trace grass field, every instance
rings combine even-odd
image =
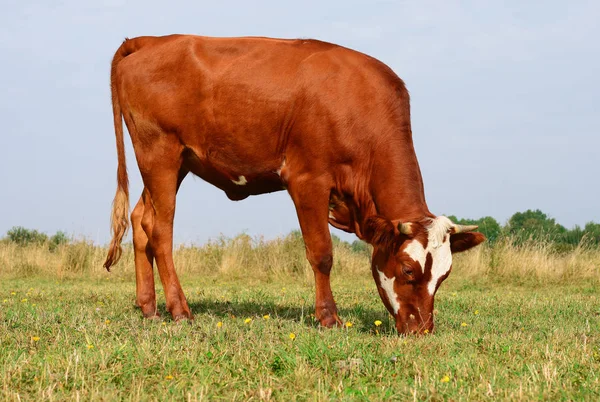
[[[184,268],[198,251],[180,250],[177,257],[183,271],[182,282],[196,320],[191,323],[175,323],[164,313],[164,295],[158,294],[163,320],[145,321],[134,305],[135,286],[129,257],[110,274],[96,268],[93,254],[88,271],[66,270],[67,252],[60,259],[64,271],[54,275],[42,268],[58,257],[36,249],[0,248],[0,350],[0,393],[4,400],[340,400],[518,400],[600,400],[600,294],[597,252],[583,250],[570,255],[546,255],[548,266],[566,266],[563,273],[537,266],[526,275],[518,276],[489,274],[504,270],[501,263],[476,276],[477,264],[489,264],[495,251],[483,248],[456,260],[454,272],[436,295],[436,334],[420,337],[399,337],[377,294],[367,264],[360,273],[341,249],[332,287],[346,327],[330,330],[319,329],[313,317],[314,295],[312,280],[304,271],[275,275],[264,269],[248,280],[239,273],[254,269],[252,255],[226,248],[214,262],[213,273]],[[593,264],[583,275],[566,278],[565,271]],[[522,250],[512,250],[523,258],[534,258]],[[277,261],[262,254],[267,264]],[[360,255],[355,264],[366,260]],[[226,257],[238,253],[238,259]]]

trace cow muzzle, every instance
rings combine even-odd
[[[397,315],[396,320],[396,328],[399,334],[404,335],[420,335],[429,334],[434,331],[434,322],[432,313],[415,315],[413,312],[404,316]]]

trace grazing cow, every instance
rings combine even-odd
[[[429,332],[433,331],[433,302],[438,287],[451,271],[453,253],[474,247],[486,238],[471,227],[456,225],[445,217],[432,215],[425,201],[421,174],[413,146],[408,93],[402,80],[381,61],[347,48],[315,40],[287,40],[264,38],[216,38],[182,35],[126,39],[114,55],[111,72],[111,87],[118,160],[118,184],[112,211],[112,239],[104,266],[108,269],[121,257],[121,241],[128,228],[129,195],[123,137],[122,117],[127,125],[144,185],[142,194],[131,214],[136,270],[137,302],[145,317],[157,316],[153,264],[155,260],[166,297],[166,307],[175,320],[193,318],[174,268],[172,246],[176,193],[183,179],[191,172],[224,191],[231,200],[286,189],[293,200],[316,284],[316,316],[325,327],[341,324],[331,290],[332,245],[328,224],[353,234],[373,245],[372,272],[382,301],[393,316],[399,333]]]

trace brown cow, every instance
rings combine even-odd
[[[332,246],[328,224],[354,234],[373,245],[372,272],[382,301],[395,319],[399,333],[433,331],[433,295],[451,270],[452,253],[469,249],[485,240],[483,235],[432,214],[426,205],[421,175],[413,146],[408,93],[402,80],[381,61],[347,48],[315,40],[287,40],[263,38],[216,38],[182,35],[160,37],[140,37],[124,41],[112,59],[111,86],[118,159],[118,185],[112,212],[112,238],[105,266],[108,270],[121,256],[121,241],[128,228],[128,187],[123,138],[122,117],[127,125],[145,188],[131,215],[136,269],[137,303],[146,317],[157,316],[153,267],[155,260],[165,293],[167,308],[175,320],[192,317],[173,265],[172,246],[176,192],[183,179],[191,172],[224,191],[231,200],[287,189],[294,203],[306,247],[306,255],[314,271],[316,286],[316,316],[325,327],[341,324],[330,286]]]

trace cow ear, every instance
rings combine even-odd
[[[392,222],[384,217],[378,216],[373,216],[368,218],[365,225],[364,236],[365,241],[372,245],[378,245],[390,243],[394,238],[396,230]]]
[[[451,252],[454,253],[462,252],[470,249],[478,245],[487,239],[482,233],[476,232],[467,232],[463,233],[451,234],[450,239]]]

